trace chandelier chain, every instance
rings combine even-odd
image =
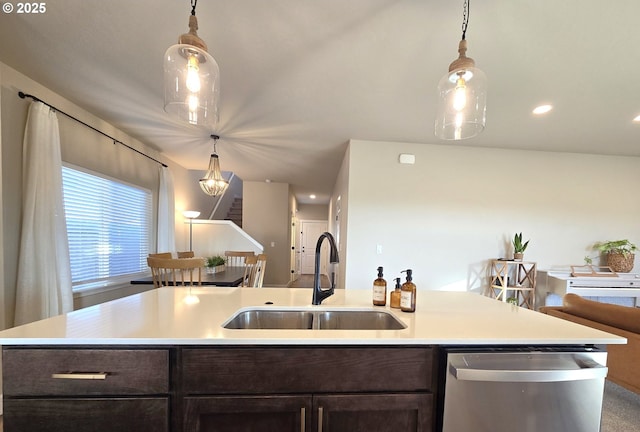
[[[219,136],[217,135],[213,134],[210,136],[214,141],[214,146],[213,153],[217,154],[217,148],[216,150],[217,144],[217,140],[218,142]]]
[[[465,40],[468,23],[470,5],[469,7],[470,0],[464,0],[463,9],[463,13],[462,34],[462,40]]]
[[[196,15],[196,10],[197,0],[191,0],[191,7],[192,5],[191,15]]]

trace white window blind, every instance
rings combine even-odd
[[[80,285],[104,281],[116,277],[143,272],[148,269],[146,260],[149,250],[152,199],[150,191],[68,167],[63,167],[63,180],[64,202],[69,244],[72,281],[75,289]]]

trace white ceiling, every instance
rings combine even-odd
[[[486,130],[479,136],[459,143],[439,141],[433,134],[437,83],[457,54],[462,22],[462,0],[200,0],[197,6],[199,32],[221,69],[220,125],[214,132],[174,121],[163,110],[163,54],[188,28],[189,0],[60,0],[47,3],[44,14],[0,13],[0,60],[155,148],[186,168],[205,171],[212,148],[211,132],[219,134],[218,150],[223,170],[233,171],[244,180],[288,182],[303,203],[307,194],[314,193],[325,203],[331,191],[349,138],[354,139],[640,156],[640,125],[631,122],[640,112],[640,86],[636,80],[640,35],[636,29],[640,8],[638,0],[617,0],[609,4],[593,0],[472,0],[467,37],[470,55],[487,75],[489,83]],[[544,117],[534,117],[530,110],[542,103],[552,103],[556,108]]]

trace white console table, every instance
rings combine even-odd
[[[626,273],[620,274],[616,277],[572,277],[569,272],[557,272],[549,271],[547,283],[548,292],[562,296],[567,293],[574,293],[578,295],[609,303],[623,304],[629,306],[640,306],[640,274],[630,273]],[[625,302],[624,299],[631,300],[629,305],[629,301]]]

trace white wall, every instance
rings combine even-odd
[[[346,288],[346,275],[345,270],[346,266],[347,234],[349,207],[349,180],[350,152],[349,148],[347,148],[337,177],[329,206],[329,230],[334,236],[337,243],[339,254],[339,263],[334,266],[336,274],[336,287],[342,289]]]
[[[457,144],[437,145],[359,141],[350,142],[346,158],[348,169],[344,166],[333,196],[342,195],[344,208],[345,184],[348,191],[348,220],[346,224],[346,263],[344,283],[347,288],[369,288],[377,266],[384,266],[388,283],[404,269],[412,268],[417,288],[441,290],[476,290],[485,282],[487,259],[512,256],[510,242],[515,232],[523,232],[524,238],[531,240],[524,259],[537,262],[540,270],[583,263],[583,257],[590,253],[590,246],[599,241],[626,238],[636,243],[640,242],[640,195],[636,192],[640,181],[640,158],[477,148]],[[416,156],[415,166],[398,164],[399,153],[410,153]],[[377,244],[382,246],[382,254],[377,254]]]
[[[208,257],[216,255],[224,256],[224,252],[228,250],[239,251],[252,251],[257,254],[262,253],[264,249],[263,245],[250,237],[241,229],[231,221],[214,220],[193,220],[193,251],[196,256]],[[189,223],[185,222],[181,228],[184,233],[184,237],[189,238]]]
[[[298,204],[297,211],[297,218],[300,220],[327,220],[329,213],[329,205],[313,204]]]
[[[287,183],[244,181],[243,186],[243,229],[256,240],[264,246],[264,252],[267,256],[267,264],[265,274],[264,284],[268,286],[286,286],[290,279],[291,263],[291,206],[289,186]]]

